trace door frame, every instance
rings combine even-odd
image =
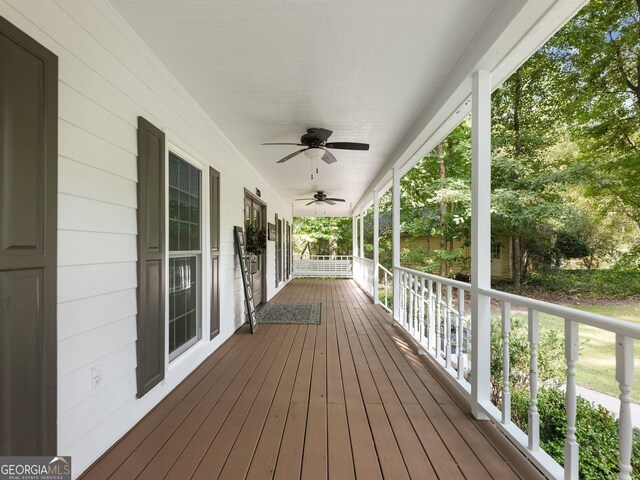
[[[260,306],[264,305],[267,301],[267,283],[266,278],[267,260],[266,262],[267,252],[265,248],[265,252],[261,256],[260,266],[261,268],[261,301]],[[246,188],[244,188],[244,199],[250,198],[254,202],[260,205],[262,209],[263,226],[266,230],[268,224],[267,217],[267,204],[259,197]],[[243,203],[243,229],[244,227],[244,201]]]

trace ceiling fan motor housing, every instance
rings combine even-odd
[[[312,148],[321,146],[328,138],[332,132],[327,130],[314,128],[307,129],[307,133],[302,136],[300,140],[301,144]]]

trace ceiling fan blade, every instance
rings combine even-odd
[[[323,128],[318,128],[315,132],[314,134],[316,138],[322,142],[326,142],[327,139],[331,136],[333,132],[331,130],[321,129]]]
[[[277,163],[282,163],[287,161],[301,153],[306,150],[308,149],[306,148],[304,148],[289,155],[284,157],[285,158],[280,159]]]
[[[345,202],[345,200],[344,199],[336,198],[325,198],[325,200],[328,200],[336,202]]]
[[[323,200],[324,202],[329,204],[331,205],[335,205],[336,203],[328,199]]]
[[[263,143],[260,145],[288,145],[301,146],[305,146],[299,143]]]
[[[317,200],[314,200],[310,202],[305,205],[306,206],[308,206],[312,204],[317,202]]]
[[[294,199],[294,201],[305,201],[314,200],[314,201],[317,199],[313,198],[301,198],[297,199]]]
[[[352,150],[360,150],[364,151],[369,150],[369,144],[364,143],[344,142],[331,142],[324,145],[325,148],[341,149]]]
[[[322,158],[323,161],[328,164],[332,164],[336,162],[337,162],[337,160],[333,154],[328,151],[325,150],[325,152]]]

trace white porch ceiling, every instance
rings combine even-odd
[[[501,0],[215,0],[184,1],[175,0],[110,0],[114,6],[239,150],[275,188],[286,202],[295,204],[295,215],[349,215],[398,146],[408,141],[413,126],[465,56],[509,1]],[[294,146],[260,146],[264,142],[297,142],[308,127],[321,127],[334,131],[331,141],[369,142],[372,148],[367,152],[333,151],[339,162],[329,166],[320,161],[319,172],[311,181],[312,163],[302,154],[283,164],[275,164],[278,159],[295,150]],[[313,208],[292,199],[308,196],[318,190],[347,200],[346,204]]]

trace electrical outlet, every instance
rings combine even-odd
[[[91,367],[90,371],[91,379],[91,388],[92,390],[96,390],[100,385],[103,379],[102,372],[102,366],[100,365],[96,365],[92,367]]]

